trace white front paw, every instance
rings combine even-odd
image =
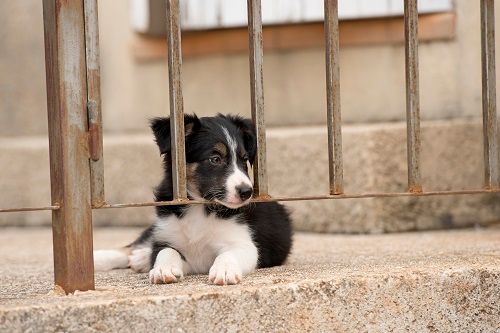
[[[239,264],[235,260],[231,258],[225,257],[218,257],[212,266],[209,271],[209,281],[217,285],[228,285],[240,283],[242,279],[242,271]]]
[[[149,275],[151,283],[155,284],[170,283],[174,283],[183,278],[182,268],[174,265],[170,265],[172,266],[167,266],[155,267],[151,269]]]
[[[155,261],[154,266],[150,271],[149,275],[151,283],[157,284],[166,283],[173,283],[183,278],[183,264],[182,259],[179,253],[173,249],[169,248],[166,248],[160,251]]]

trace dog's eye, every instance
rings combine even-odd
[[[214,164],[215,165],[220,165],[222,162],[222,160],[220,156],[218,155],[214,155],[209,158],[210,163]]]

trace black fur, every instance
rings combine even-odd
[[[154,231],[155,225],[151,225],[141,233],[141,234],[135,241],[125,247],[129,248],[142,244],[147,243],[152,239]]]
[[[254,207],[242,208],[241,217],[244,223],[248,224],[253,233],[253,239],[258,249],[259,254],[258,265],[259,268],[276,266],[282,264],[288,256],[292,245],[292,232],[289,214],[284,206],[275,202],[267,203],[256,203]]]
[[[228,146],[227,138],[222,128],[226,129],[230,136],[237,144],[237,167],[244,172],[248,173],[246,160],[253,165],[257,149],[255,129],[251,121],[238,116],[225,116],[220,114],[215,117],[209,117],[199,118],[195,115],[185,115],[185,124],[186,160],[189,168],[196,166],[194,174],[188,177],[188,186],[195,187],[201,197],[209,201],[223,200],[226,194],[224,186],[228,173],[229,164],[215,165],[211,161],[214,151],[214,146],[221,143]],[[286,259],[290,251],[292,243],[292,231],[290,217],[285,207],[276,202],[249,204],[236,209],[231,209],[214,202],[205,206],[206,215],[215,214],[220,218],[226,219],[238,216],[238,222],[248,225],[252,233],[252,238],[258,250],[258,267],[268,267],[282,264]],[[170,122],[169,118],[154,118],[151,123],[151,127],[163,158],[164,168],[164,178],[155,191],[155,197],[157,201],[172,201]],[[153,249],[151,267],[160,250],[170,246],[154,239],[154,225],[146,230],[132,245],[147,242],[151,244]],[[155,208],[159,217],[164,217],[174,214],[179,217],[191,207],[187,206],[163,206]]]

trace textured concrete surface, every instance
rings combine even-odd
[[[221,287],[208,285],[206,275],[190,276],[175,285],[149,285],[146,274],[136,274],[126,270],[99,273],[96,277],[96,291],[63,296],[52,290],[51,238],[49,229],[27,228],[3,228],[0,235],[0,332],[220,332],[429,332],[499,332],[500,326],[500,227],[485,229],[357,236],[353,235],[296,234],[292,257],[285,266],[260,270],[247,276],[240,285]],[[133,228],[95,229],[95,248],[120,246],[132,240],[140,230]]]
[[[479,224],[483,225],[500,220],[500,195],[472,195],[444,197],[365,199],[287,203],[292,211],[296,230],[324,232],[372,233],[464,227]],[[343,127],[344,159],[344,176],[346,193],[374,192],[404,192],[406,188],[406,131],[404,123],[387,123],[378,125],[348,126]],[[422,171],[424,190],[440,190],[481,188],[483,180],[482,127],[481,121],[436,121],[423,123],[422,142]],[[326,129],[321,127],[302,127],[268,129],[268,168],[271,194],[278,196],[292,196],[324,194],[328,192],[328,166]],[[151,201],[153,188],[161,178],[160,156],[151,136],[141,135],[105,136],[105,185],[107,202],[114,203]],[[0,202],[2,207],[43,206],[50,202],[47,142],[37,138],[13,139],[0,139],[0,163],[3,167],[0,176]],[[154,218],[154,211],[151,207],[130,209],[98,210],[94,212],[94,225],[148,225]],[[0,215],[0,224],[46,225],[50,224],[50,212]]]
[[[123,133],[129,131],[146,132],[147,118],[168,113],[167,59],[149,62],[136,62],[131,52],[131,42],[135,36],[130,26],[128,1],[99,1],[103,108],[104,128],[109,133]],[[46,112],[42,12],[42,3],[38,0],[0,1],[0,46],[0,134],[12,136],[46,134],[47,122]],[[450,40],[421,43],[419,47],[421,106],[423,119],[444,119],[452,117],[481,116],[481,99],[479,9],[477,1],[455,0],[456,37]],[[403,120],[405,116],[404,45],[400,43],[349,47],[342,47],[340,52],[342,117],[345,122],[362,122]],[[265,52],[264,75],[266,118],[269,124],[320,124],[326,121],[325,55],[322,48],[276,52]],[[237,54],[190,58],[183,60],[183,80],[186,111],[207,115],[223,112],[250,114],[250,98],[248,54]],[[496,7],[497,26],[500,21],[500,6]],[[500,42],[500,34],[496,34],[497,46]]]

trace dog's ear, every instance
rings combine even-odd
[[[248,155],[250,164],[253,165],[255,158],[257,150],[256,133],[255,127],[252,120],[244,118],[240,116],[227,115],[222,117],[224,117],[232,122],[243,134],[244,145]]]
[[[155,137],[155,140],[160,150],[160,154],[166,154],[170,152],[171,148],[171,139],[170,118],[166,117],[158,117],[160,118],[155,118],[150,121],[150,126],[152,130]],[[200,122],[196,114],[190,115],[185,114],[184,118],[185,134],[186,137],[198,130],[200,126]]]

